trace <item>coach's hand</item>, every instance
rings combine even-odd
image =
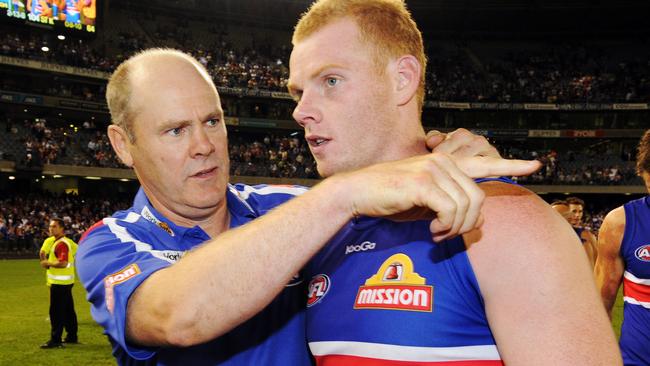
[[[479,156],[485,156],[499,158],[500,155],[496,148],[490,144],[484,136],[476,135],[463,128],[461,128],[449,133],[445,133],[435,130],[429,131],[426,136],[426,144],[430,151],[434,152],[445,153],[451,155],[460,157]]]
[[[352,187],[359,187],[351,190],[352,213],[356,216],[386,217],[395,220],[433,219],[430,228],[435,240],[439,241],[468,232],[482,224],[481,209],[485,194],[472,179],[493,176],[530,174],[541,167],[538,161],[508,160],[490,156],[456,157],[441,153],[432,153],[403,160],[374,165],[357,171],[339,175],[339,177],[348,180]]]

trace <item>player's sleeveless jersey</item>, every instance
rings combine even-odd
[[[131,208],[104,219],[89,229],[81,240],[77,256],[78,274],[88,293],[88,300],[92,303],[91,312],[93,317],[103,328],[113,346],[113,353],[119,365],[311,365],[311,360],[305,340],[304,305],[305,282],[298,276],[286,286],[282,293],[258,315],[218,339],[194,347],[158,349],[136,346],[127,342],[125,338],[126,305],[130,296],[148,276],[176,262],[187,252],[211,238],[198,226],[192,228],[177,226],[155,210],[141,189],[137,195]],[[264,213],[307,189],[300,187],[291,187],[231,185],[226,193],[231,227],[241,226]],[[214,268],[215,275],[219,274],[219,268]]]
[[[623,279],[624,293],[624,318],[621,330],[620,344],[625,365],[650,365],[650,196],[629,202],[624,205],[626,222],[625,231],[621,245],[620,253],[624,261],[625,270]]]
[[[586,241],[587,240],[583,239],[582,234],[583,233],[585,229],[581,227],[573,227],[573,228],[576,233],[578,237],[581,241],[582,244],[585,245]]]
[[[318,365],[435,365],[503,365],[485,315],[483,300],[461,237],[440,244],[432,243],[429,221],[398,223],[382,219],[362,218],[347,224],[310,263],[305,272],[311,278],[307,298],[307,334],[309,345]]]

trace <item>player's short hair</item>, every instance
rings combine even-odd
[[[638,148],[636,166],[637,175],[641,175],[644,171],[650,173],[650,130],[646,130],[641,139],[639,143]]]
[[[197,67],[199,72],[207,76],[207,80],[213,82],[204,66],[193,57],[179,50],[168,48],[151,48],[142,51],[132,56],[120,64],[115,70],[109,79],[106,90],[106,98],[111,117],[112,123],[124,129],[132,143],[136,141],[133,126],[134,111],[131,107],[132,91],[131,75],[135,67],[142,62],[155,57],[168,56],[174,56],[185,60]]]
[[[52,221],[57,222],[57,223],[61,228],[65,230],[66,228],[64,220],[60,218],[56,217],[52,218],[49,220]]]
[[[566,202],[570,205],[579,205],[583,207],[584,209],[585,205],[585,201],[577,197],[570,197],[566,199]]]
[[[568,204],[566,200],[555,200],[549,205],[553,206],[564,205],[568,206]]]
[[[318,0],[312,4],[308,11],[302,15],[294,30],[292,41],[293,46],[332,22],[348,17],[352,18],[358,26],[361,36],[361,41],[369,45],[373,55],[373,60],[380,74],[385,68],[389,59],[399,57],[406,54],[414,56],[421,65],[421,72],[419,86],[417,92],[418,109],[421,111],[424,99],[425,74],[427,61],[424,51],[422,35],[402,0]]]

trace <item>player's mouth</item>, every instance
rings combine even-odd
[[[306,136],[306,140],[308,143],[312,152],[314,152],[320,150],[332,140],[321,136],[311,135],[310,136]]]

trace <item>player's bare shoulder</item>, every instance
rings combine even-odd
[[[488,181],[480,184],[481,189],[485,192],[485,201],[483,206],[484,224],[480,229],[470,233],[465,237],[467,245],[470,246],[479,241],[494,240],[500,241],[515,238],[523,245],[529,242],[534,242],[540,244],[544,242],[542,238],[549,235],[549,230],[558,230],[563,233],[575,236],[571,228],[547,203],[534,193],[522,186],[496,181]]]

